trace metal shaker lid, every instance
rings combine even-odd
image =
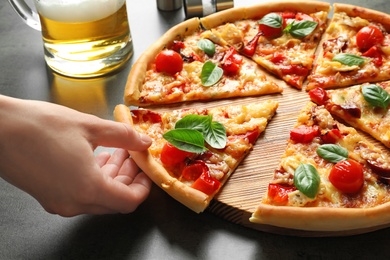
[[[182,7],[182,0],[156,0],[157,4],[157,8],[162,11],[171,11],[176,10]]]
[[[207,16],[207,15],[230,8],[234,7],[234,1],[232,0],[183,0],[184,10],[186,18],[199,17]]]

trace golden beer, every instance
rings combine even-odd
[[[91,77],[105,74],[119,67],[127,61],[133,53],[132,41],[129,27],[125,0],[73,0],[73,5],[66,6],[67,3],[63,4],[51,5],[42,1],[35,2],[40,19],[46,62],[54,71],[68,76],[81,77]]]

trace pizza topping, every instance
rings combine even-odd
[[[185,49],[185,45],[183,41],[179,41],[175,40],[174,42],[173,40],[173,43],[171,47],[171,49],[179,53],[180,53],[180,52],[184,47]]]
[[[348,150],[338,145],[332,144],[324,144],[317,148],[316,153],[324,159],[328,161],[333,163],[337,163],[343,160],[349,159],[348,158]]]
[[[190,181],[194,181],[198,179],[204,171],[205,172],[209,171],[209,170],[205,162],[201,160],[196,160],[186,165],[182,172],[181,177],[185,179]]]
[[[320,87],[316,87],[316,88],[309,91],[308,93],[310,97],[310,99],[314,102],[319,105],[324,105],[329,98],[327,95],[326,91],[322,88]]]
[[[301,163],[295,171],[294,174],[294,184],[298,189],[301,192],[308,197],[312,199],[316,196],[318,192],[321,179],[316,169],[313,165],[309,164],[303,164]]]
[[[387,109],[389,105],[390,101],[390,94],[385,90],[379,86],[374,84],[369,84],[371,85],[366,85],[362,87],[362,93],[364,98],[367,102],[373,106],[378,107],[380,107],[384,109]]]
[[[202,39],[197,42],[197,46],[209,56],[213,56],[215,53],[215,45],[211,40],[207,39]]]
[[[370,26],[366,26],[359,30],[356,36],[356,43],[359,49],[363,51],[365,51],[369,49],[375,45],[380,44],[383,42],[384,38],[383,34],[379,28],[375,26],[369,25]]]
[[[208,87],[212,86],[218,82],[221,78],[223,74],[223,70],[211,61],[206,61],[202,67],[201,76],[201,81],[203,86]]]
[[[311,34],[316,28],[318,24],[318,23],[314,21],[306,20],[296,21],[297,20],[294,21],[288,25],[286,27],[283,31],[290,34],[294,37],[298,38],[302,38],[307,36]]]
[[[241,65],[243,61],[243,57],[240,55],[238,53],[232,46],[225,54],[221,63],[221,66],[224,72],[229,75],[233,74],[237,74],[240,69],[240,65]]]
[[[383,60],[382,56],[381,51],[377,46],[374,46],[372,47],[364,53],[363,52],[362,56],[371,58],[373,59],[373,63],[378,67],[382,66],[383,62]]]
[[[160,158],[162,163],[167,166],[173,166],[181,163],[184,162],[186,158],[190,157],[194,154],[193,153],[187,152],[177,148],[170,143],[166,142],[162,149]]]
[[[288,199],[289,198],[288,194],[296,190],[296,188],[292,186],[284,186],[280,184],[270,183],[268,186],[268,198],[273,204],[278,205],[287,205]]]
[[[136,110],[131,110],[132,115],[132,119],[134,123],[143,122],[149,122],[153,124],[162,122],[161,115],[155,112],[149,110],[139,109],[134,109]]]
[[[192,170],[199,171],[197,170],[202,170],[201,174],[200,175],[191,186],[193,188],[203,192],[209,195],[215,192],[219,188],[221,184],[220,181],[215,178],[211,177],[207,165],[203,164],[205,163],[201,161],[196,161],[195,164],[199,164],[193,168],[195,166],[186,166],[188,167],[192,167]]]
[[[278,37],[282,34],[283,24],[283,20],[282,16],[276,13],[270,13],[266,15],[259,21],[259,29],[265,37],[270,38],[274,38]]]
[[[374,160],[368,159],[367,162],[368,166],[377,174],[381,177],[388,179],[390,178],[390,166],[388,162],[380,162],[380,160]]]
[[[175,123],[175,129],[166,132],[163,136],[165,139],[176,147],[187,152],[200,153],[204,152],[207,148],[204,146],[204,142],[206,142],[212,147],[217,149],[221,149],[225,147],[227,142],[226,131],[225,127],[221,123],[213,121],[211,116],[206,116],[193,114],[189,114]]]
[[[362,65],[365,61],[365,59],[359,56],[353,54],[345,53],[339,53],[333,57],[332,61],[336,61],[348,66],[358,66]]]
[[[324,134],[321,135],[321,139],[323,143],[328,144],[334,144],[339,141],[343,137],[339,129],[335,128],[328,131]]]
[[[259,39],[263,34],[263,32],[260,32],[256,34],[254,38],[250,40],[244,48],[243,47],[242,53],[249,57],[252,57],[255,53],[256,49]]]
[[[320,131],[317,125],[311,126],[302,125],[300,126],[295,128],[290,131],[290,139],[297,143],[307,143],[311,142],[314,138],[320,135]]]
[[[183,62],[182,58],[179,53],[175,52],[176,51],[166,49],[166,50],[161,51],[156,57],[155,61],[156,69],[157,72],[164,72],[173,75],[179,72],[183,69]]]
[[[363,166],[355,160],[348,159],[350,160],[345,160],[341,161],[334,165],[330,172],[329,176],[329,180],[336,188],[345,193],[356,193],[362,188],[364,181]]]

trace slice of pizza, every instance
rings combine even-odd
[[[366,139],[353,128],[344,125],[333,119],[330,113],[322,106],[310,102],[302,109],[295,126],[291,131],[287,146],[278,168],[274,171],[274,176],[262,201],[250,219],[251,222],[271,225],[286,228],[315,231],[338,231],[370,228],[389,223],[390,219],[390,187],[389,183],[390,173],[390,159],[388,151],[381,150],[374,144]]]
[[[334,15],[329,26],[324,35],[324,40],[321,46],[322,49],[311,74],[308,78],[307,91],[316,88],[314,87],[330,88],[340,87],[369,82],[381,81],[390,79],[390,15],[377,11],[351,5],[341,4],[334,4]]]
[[[189,208],[198,213],[203,211],[252,148],[260,134],[265,130],[268,122],[274,115],[278,106],[278,102],[270,100],[246,105],[237,105],[209,108],[192,108],[175,110],[171,112],[156,112],[146,109],[140,109],[130,110],[126,105],[119,105],[115,108],[114,115],[116,120],[122,122],[130,124],[138,131],[147,134],[154,140],[148,151],[142,152],[129,151],[131,156],[140,167],[154,182],[171,196]]]
[[[279,11],[275,11],[268,13],[261,17],[247,21],[238,22],[237,25],[241,30],[245,32],[244,44],[240,52],[249,57],[257,63],[289,84],[297,89],[301,89],[304,81],[311,70],[315,56],[315,52],[322,35],[326,28],[328,18],[329,4],[320,2],[304,2],[300,8],[297,3],[293,2],[298,5],[291,7],[282,7]]]
[[[131,69],[125,89],[124,98],[126,104],[140,106],[177,103],[189,101],[204,100],[208,101],[225,98],[252,96],[283,92],[283,88],[270,78],[268,74],[261,70],[256,63],[238,53],[234,47],[226,44],[222,45],[209,39],[206,30],[202,28],[199,19],[193,18],[173,27],[145,51],[135,63]],[[240,34],[230,35],[231,41],[236,42],[241,41]],[[226,30],[225,34],[230,33]]]
[[[309,95],[312,101],[320,105],[324,105],[327,110],[333,115],[341,119],[348,124],[369,134],[376,139],[381,142],[386,146],[390,148],[390,115],[389,111],[390,95],[390,81],[386,81],[374,84],[367,83],[350,87],[330,90],[326,90],[322,88],[316,88],[309,91]]]

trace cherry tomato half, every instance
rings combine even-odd
[[[188,157],[189,157],[194,154],[177,148],[168,142],[163,146],[161,153],[160,158],[163,164],[167,166],[173,166],[182,162]]]
[[[356,43],[359,49],[363,51],[365,51],[369,49],[373,46],[377,44],[381,44],[383,42],[384,38],[384,37],[380,29],[374,26],[369,25],[371,26],[366,26],[359,30],[359,31],[356,36]]]
[[[164,72],[173,75],[178,72],[180,72],[183,68],[183,62],[182,58],[180,54],[172,50],[163,50],[157,55],[155,60],[156,70],[158,72]]]
[[[349,159],[341,161],[334,165],[330,172],[329,176],[329,180],[336,188],[345,193],[355,193],[359,191],[362,187],[364,182],[363,167],[361,164],[354,160]]]
[[[270,38],[275,38],[279,37],[282,33],[282,27],[277,28],[271,27],[267,25],[263,24],[260,24],[260,28],[259,28],[261,32],[262,32],[265,37]]]
[[[307,143],[311,142],[314,138],[320,135],[320,131],[318,127],[319,126],[310,126],[302,125],[300,126],[295,128],[290,131],[290,139],[297,143]]]

